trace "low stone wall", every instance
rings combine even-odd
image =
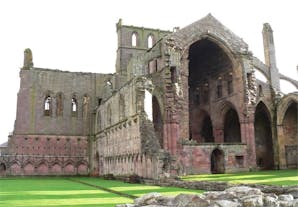
[[[162,196],[158,193],[153,193],[147,194],[141,197],[134,200],[134,204],[124,204],[116,205],[116,207],[140,207],[144,206],[149,207],[297,207],[298,203],[297,194],[298,188],[296,188],[296,194],[295,199],[292,194],[284,194],[280,195],[263,193],[260,189],[243,186],[239,186],[237,187],[232,187],[220,192],[216,191],[206,192],[202,194],[181,194],[174,197],[168,197]]]

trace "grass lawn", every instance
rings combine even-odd
[[[257,184],[280,185],[290,186],[293,185],[298,185],[298,171],[294,169],[292,170],[283,170],[267,171],[251,172],[247,172],[228,174],[213,174],[199,175],[195,175],[183,176],[182,179],[188,181],[225,181],[233,183],[246,183],[250,184],[253,183]]]
[[[181,193],[187,194],[200,193],[205,192],[201,190],[183,189],[184,188],[171,187],[167,187],[153,186],[138,184],[130,184],[119,181],[113,180],[104,180],[99,178],[95,178],[81,177],[83,178],[78,177],[73,179],[78,180],[88,183],[102,187],[106,188],[123,193],[136,196],[138,197],[145,194],[152,192],[158,192],[162,194],[163,195],[177,195]]]
[[[44,206],[67,207],[73,206],[92,207],[90,206],[106,207],[115,206],[115,204],[124,203],[131,203],[132,200],[124,197],[120,197],[117,195],[103,191],[64,179],[58,178],[18,178],[14,179],[0,179],[0,207],[11,207],[15,206],[24,207],[39,207]]]
[[[92,187],[72,181],[67,178],[2,178],[0,181],[0,207],[12,207],[16,206],[21,207],[40,207],[44,206],[63,207],[68,207],[72,206],[79,207],[89,207],[93,206],[102,207],[111,207],[121,203],[132,203],[132,199],[124,197]],[[181,193],[201,192],[202,191],[189,190],[177,188],[171,188],[151,186],[124,183],[119,181],[112,181],[104,180],[97,178],[82,177],[78,178],[71,178],[80,180],[84,182],[129,194],[139,196],[151,192],[161,192],[162,194],[175,195]]]

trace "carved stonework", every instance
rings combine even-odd
[[[253,69],[252,72],[247,74],[247,89],[246,93],[248,100],[248,104],[250,105],[254,105],[256,104],[257,96],[257,84],[255,76],[255,72]]]

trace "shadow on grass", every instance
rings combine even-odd
[[[183,180],[188,181],[221,181],[235,183],[254,183],[258,184],[279,185],[298,185],[298,171],[296,170],[278,170],[274,171],[270,171],[248,172],[241,173],[227,174],[219,174],[213,175],[215,174],[201,175],[194,175],[186,176],[182,177]]]

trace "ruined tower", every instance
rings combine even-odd
[[[280,91],[279,72],[276,63],[275,48],[273,35],[273,31],[269,23],[265,23],[263,26],[263,32],[262,30],[263,38],[264,52],[265,60],[265,64],[269,67],[270,73],[270,81],[272,86],[275,90]]]

